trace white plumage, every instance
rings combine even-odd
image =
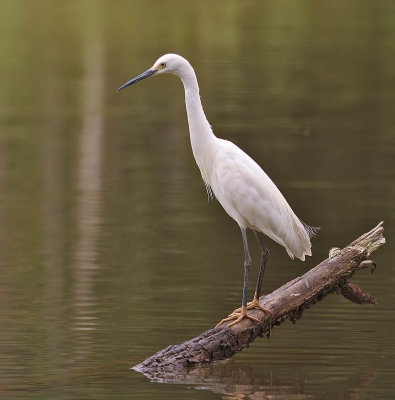
[[[225,210],[238,224],[242,232],[245,256],[245,275],[242,308],[237,310],[220,323],[233,319],[237,319],[231,325],[238,322],[245,317],[256,320],[247,315],[247,309],[255,307],[268,311],[259,305],[259,299],[260,287],[268,254],[261,239],[256,235],[262,250],[262,262],[254,301],[247,305],[246,296],[249,267],[251,263],[247,244],[246,229],[250,228],[256,232],[261,232],[284,247],[291,258],[295,257],[304,261],[306,255],[311,255],[311,243],[310,239],[316,231],[300,221],[274,183],[256,162],[232,142],[218,138],[214,134],[205,116],[200,99],[198,83],[194,70],[187,60],[177,54],[166,54],[158,59],[153,66],[142,74],[121,86],[118,91],[140,80],[150,76],[165,73],[172,73],[180,77],[184,86],[186,107],[193,155],[199,168],[209,194],[211,190]]]
[[[259,165],[233,143],[219,139],[216,140],[217,154],[214,159],[210,175],[208,181],[215,195],[228,214],[238,223],[241,228],[249,228],[260,231],[284,247],[291,258],[296,257],[304,261],[306,255],[311,255],[311,245],[309,235],[279,190]]]

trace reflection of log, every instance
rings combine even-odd
[[[268,316],[257,308],[248,312],[259,320],[261,325],[246,319],[230,328],[225,325],[206,331],[197,337],[179,345],[169,346],[150,357],[140,364],[133,368],[138,371],[145,372],[191,366],[229,358],[249,345],[257,336],[270,335],[272,327],[280,324],[287,319],[294,321],[301,317],[303,310],[313,305],[329,293],[334,292],[341,294],[355,303],[375,303],[375,299],[349,280],[355,271],[371,266],[373,271],[375,264],[367,259],[371,253],[385,243],[382,222],[379,225],[353,242],[343,249],[332,249],[328,258],[302,276],[292,280],[270,294],[260,298],[260,304],[270,310],[272,314]]]
[[[208,390],[216,393],[225,395],[225,398],[240,399],[272,399],[295,400],[312,400],[314,397],[310,394],[304,379],[299,377],[296,379],[288,375],[284,376],[276,371],[266,369],[257,369],[245,363],[235,363],[231,361],[227,363],[215,363],[207,364],[199,368],[179,369],[145,372],[145,376],[153,382],[163,383],[180,384],[191,386],[199,390]]]
[[[225,363],[212,363],[193,368],[187,368],[167,369],[144,372],[145,376],[152,382],[187,385],[200,390],[206,390],[225,395],[223,398],[242,399],[272,399],[293,400],[322,399],[322,385],[309,384],[311,377],[301,371],[296,374],[291,373],[281,367],[277,368],[269,363],[264,367],[256,368],[248,363],[230,361]],[[337,398],[356,399],[362,397],[376,378],[378,372],[374,370],[365,373],[360,370],[349,376],[347,372],[342,376],[345,380],[344,386],[331,387],[331,395],[327,398]]]

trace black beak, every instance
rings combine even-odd
[[[139,81],[149,77],[153,75],[153,74],[157,72],[155,69],[148,69],[148,70],[144,72],[136,77],[127,82],[117,89],[116,92],[118,92],[123,89]]]

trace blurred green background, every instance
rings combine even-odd
[[[0,397],[20,399],[118,398],[158,399],[261,399],[394,399],[394,302],[393,245],[395,214],[395,3],[391,1],[251,1],[107,1],[1,0],[0,12]],[[262,290],[267,293],[311,268],[327,256],[330,246],[344,246],[383,220],[388,243],[373,256],[379,266],[375,275],[360,271],[354,280],[376,297],[379,305],[362,307],[332,295],[306,313],[295,326],[288,323],[273,331],[270,341],[260,339],[230,361],[179,374],[177,379],[160,384],[127,369],[161,348],[190,338],[213,326],[241,302],[243,267],[242,244],[238,226],[226,215],[217,201],[209,202],[190,148],[182,85],[175,76],[165,76],[143,82],[115,95],[115,88],[150,67],[160,55],[170,52],[180,53],[191,62],[197,73],[206,114],[217,136],[232,140],[249,154],[267,171],[302,220],[322,230],[313,243],[313,257],[304,262],[290,260],[283,248],[267,239],[271,255]],[[258,269],[258,250],[251,239],[253,261],[252,282]]]

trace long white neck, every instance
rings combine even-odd
[[[204,113],[199,93],[199,89],[196,75],[189,62],[183,73],[179,75],[183,83],[185,91],[185,98],[187,115],[189,127],[191,144],[194,157],[200,169],[202,176],[206,183],[210,181],[208,173],[210,169],[209,167],[214,155],[216,138]]]

